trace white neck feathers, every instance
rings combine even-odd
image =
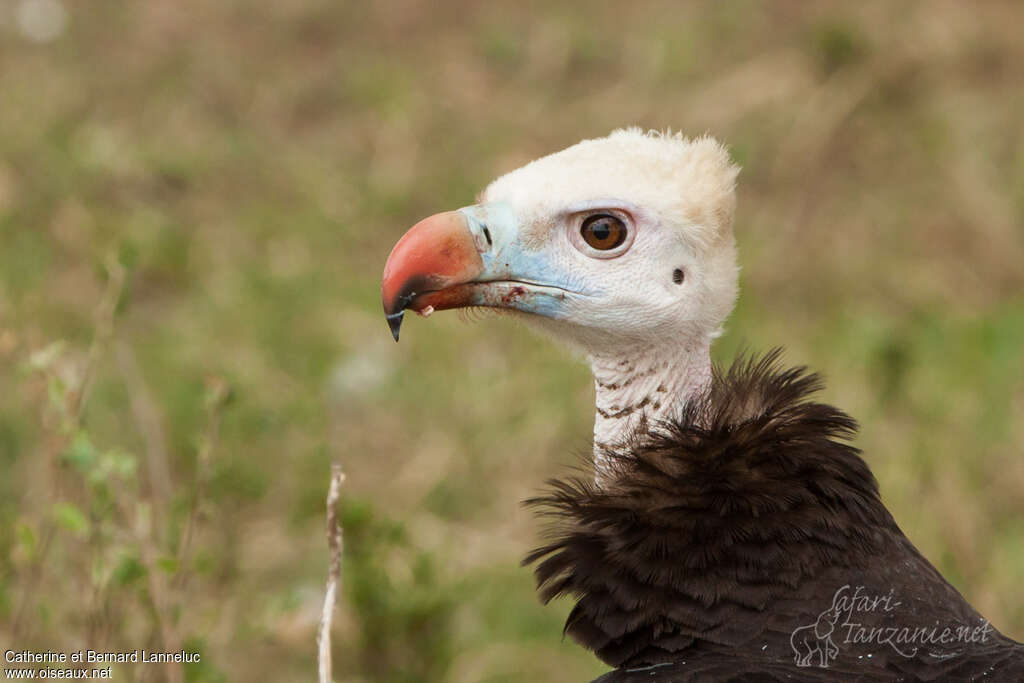
[[[601,449],[621,444],[637,427],[644,417],[650,422],[675,418],[689,399],[706,390],[711,380],[710,341],[621,349],[613,357],[592,355],[590,359],[596,390],[596,409],[594,429],[595,468],[600,471],[602,464]]]

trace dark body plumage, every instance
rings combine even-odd
[[[874,477],[849,440],[856,432],[855,420],[835,408],[808,399],[820,386],[819,378],[800,369],[781,371],[774,352],[759,361],[738,361],[726,372],[717,371],[708,394],[689,403],[676,421],[642,430],[627,444],[606,453],[611,469],[599,487],[588,477],[556,480],[548,494],[528,502],[551,516],[550,543],[530,554],[543,601],[570,594],[577,600],[564,630],[616,670],[598,679],[604,683],[644,681],[1024,681],[1024,647],[995,631],[909,542],[882,503]]]

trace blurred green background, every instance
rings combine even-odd
[[[510,319],[463,322],[454,313],[408,322],[396,347],[380,314],[379,277],[389,249],[406,228],[425,215],[466,205],[491,178],[540,155],[627,124],[719,136],[742,166],[737,224],[743,268],[741,302],[714,354],[725,361],[739,348],[787,347],[787,360],[821,369],[830,381],[826,396],[863,422],[860,440],[893,514],[910,537],[997,627],[1024,640],[1024,304],[1024,8],[1018,3],[921,2],[474,3],[294,1],[274,2],[0,0],[0,483],[0,644],[5,648],[196,649],[203,659],[184,670],[184,681],[312,680],[326,557],[323,511],[330,461],[344,464],[345,583],[334,632],[335,678],[346,681],[581,681],[604,668],[560,633],[569,604],[541,607],[519,558],[539,540],[539,523],[518,504],[588,450],[593,398],[588,369]],[[116,681],[182,681],[177,669],[115,666]]]

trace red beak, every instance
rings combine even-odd
[[[433,311],[468,305],[471,289],[460,285],[471,283],[483,272],[484,266],[465,217],[460,212],[447,212],[434,215],[419,222],[402,237],[391,251],[384,269],[382,285],[382,298],[384,310],[394,338],[397,342],[404,311],[408,309],[427,314]]]

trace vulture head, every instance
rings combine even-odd
[[[596,445],[615,443],[643,418],[661,418],[710,382],[710,345],[731,310],[737,294],[737,267],[732,227],[737,171],[723,146],[709,137],[694,139],[627,128],[600,139],[588,140],[534,161],[493,181],[482,193],[477,204],[426,218],[407,232],[395,246],[385,266],[382,290],[384,309],[396,341],[405,310],[428,315],[437,310],[465,307],[507,308],[588,357],[597,383]]]

